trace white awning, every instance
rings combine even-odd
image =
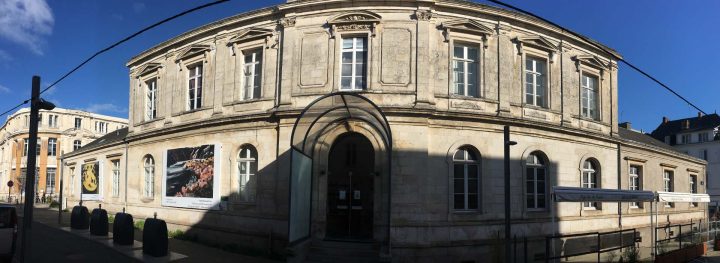
[[[659,202],[692,202],[705,203],[710,202],[710,196],[707,194],[679,193],[681,192],[664,192],[658,191],[657,193]]]
[[[567,187],[553,186],[554,202],[635,202],[652,201],[654,198],[654,193],[649,191],[626,190],[610,189],[587,188],[573,187]]]

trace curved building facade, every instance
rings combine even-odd
[[[531,17],[500,8],[463,1],[431,1],[295,1],[230,17],[184,33],[137,55],[127,63],[130,73],[130,122],[126,135],[66,156],[66,179],[77,183],[67,189],[73,203],[84,192],[91,207],[97,202],[115,212],[125,207],[137,217],[156,215],[176,227],[201,236],[279,253],[288,247],[296,255],[289,260],[312,258],[313,248],[327,240],[362,241],[357,245],[376,252],[377,258],[390,258],[394,261],[432,260],[479,261],[501,255],[496,244],[504,229],[503,126],[510,126],[511,139],[516,142],[510,153],[512,235],[528,238],[530,258],[543,258],[545,235],[637,228],[641,230],[643,254],[650,250],[649,205],[626,203],[552,203],[549,195],[553,186],[688,192],[704,192],[705,162],[672,150],[642,134],[618,126],[618,69],[613,49],[593,44]],[[678,203],[660,207],[660,218],[675,223],[705,218],[705,205]],[[79,180],[87,169],[101,178],[96,192],[88,191]],[[667,189],[663,174],[672,171],[671,188]]]

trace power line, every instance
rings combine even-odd
[[[663,87],[670,92],[685,102],[689,105],[705,115],[708,115],[697,106],[681,95],[667,85],[657,79],[624,59],[617,56],[603,47],[591,40],[583,36],[565,28],[555,23],[541,17],[533,13],[508,4],[502,2],[497,0],[487,0],[489,1],[534,17],[552,25],[566,31],[574,36],[584,40],[595,47],[603,51],[617,60],[622,62],[638,72],[652,80]]]
[[[149,30],[162,24],[198,10],[202,9],[222,3],[231,0],[218,0],[213,2],[198,6],[187,10],[162,20],[142,29],[119,41],[95,53],[51,84],[47,87],[43,89],[40,93],[41,94],[47,91],[63,80],[86,64],[99,55],[106,52],[127,41]],[[16,106],[0,114],[0,116],[4,116],[5,114],[9,113],[27,103],[31,100],[29,99],[24,101]]]

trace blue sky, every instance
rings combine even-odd
[[[568,28],[597,40],[617,50],[628,60],[665,82],[710,114],[719,108],[716,102],[720,85],[719,71],[713,70],[720,60],[720,55],[714,47],[720,42],[717,26],[720,22],[720,1],[656,1],[646,0],[624,1],[617,0],[595,1],[555,0],[539,1],[506,0],[507,2],[542,16]],[[21,0],[1,0],[0,5],[0,100],[0,113],[29,97],[32,75],[41,75],[43,87],[49,84],[93,53],[150,24],[205,2],[201,1],[78,0],[70,1]],[[235,0],[182,17],[154,29],[102,55],[46,93],[45,97],[62,107],[83,109],[119,117],[127,117],[128,97],[128,70],[124,65],[133,56],[155,45],[196,27],[239,13],[284,2],[280,0],[268,1],[250,1]],[[679,118],[697,115],[696,111],[651,81],[621,64],[619,81],[620,121],[632,121],[633,127],[647,131],[654,129],[663,117]]]

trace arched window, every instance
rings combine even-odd
[[[533,152],[527,156],[526,161],[526,207],[530,210],[541,210],[546,208],[546,181],[547,175],[546,162],[544,156],[541,152]]]
[[[237,163],[238,171],[239,193],[240,200],[250,202],[255,200],[255,190],[257,182],[256,176],[258,167],[257,156],[257,150],[251,145],[243,145],[238,154]]]
[[[144,189],[143,196],[149,198],[153,198],[154,194],[154,182],[155,166],[155,162],[152,156],[148,155],[144,158]]]
[[[600,167],[595,159],[588,159],[583,162],[582,169],[582,188],[600,188]],[[599,209],[599,202],[583,202],[583,208],[592,210],[593,209]]]
[[[453,194],[454,210],[475,210],[479,209],[479,200],[480,178],[479,159],[474,148],[465,145],[457,150],[453,157]]]

